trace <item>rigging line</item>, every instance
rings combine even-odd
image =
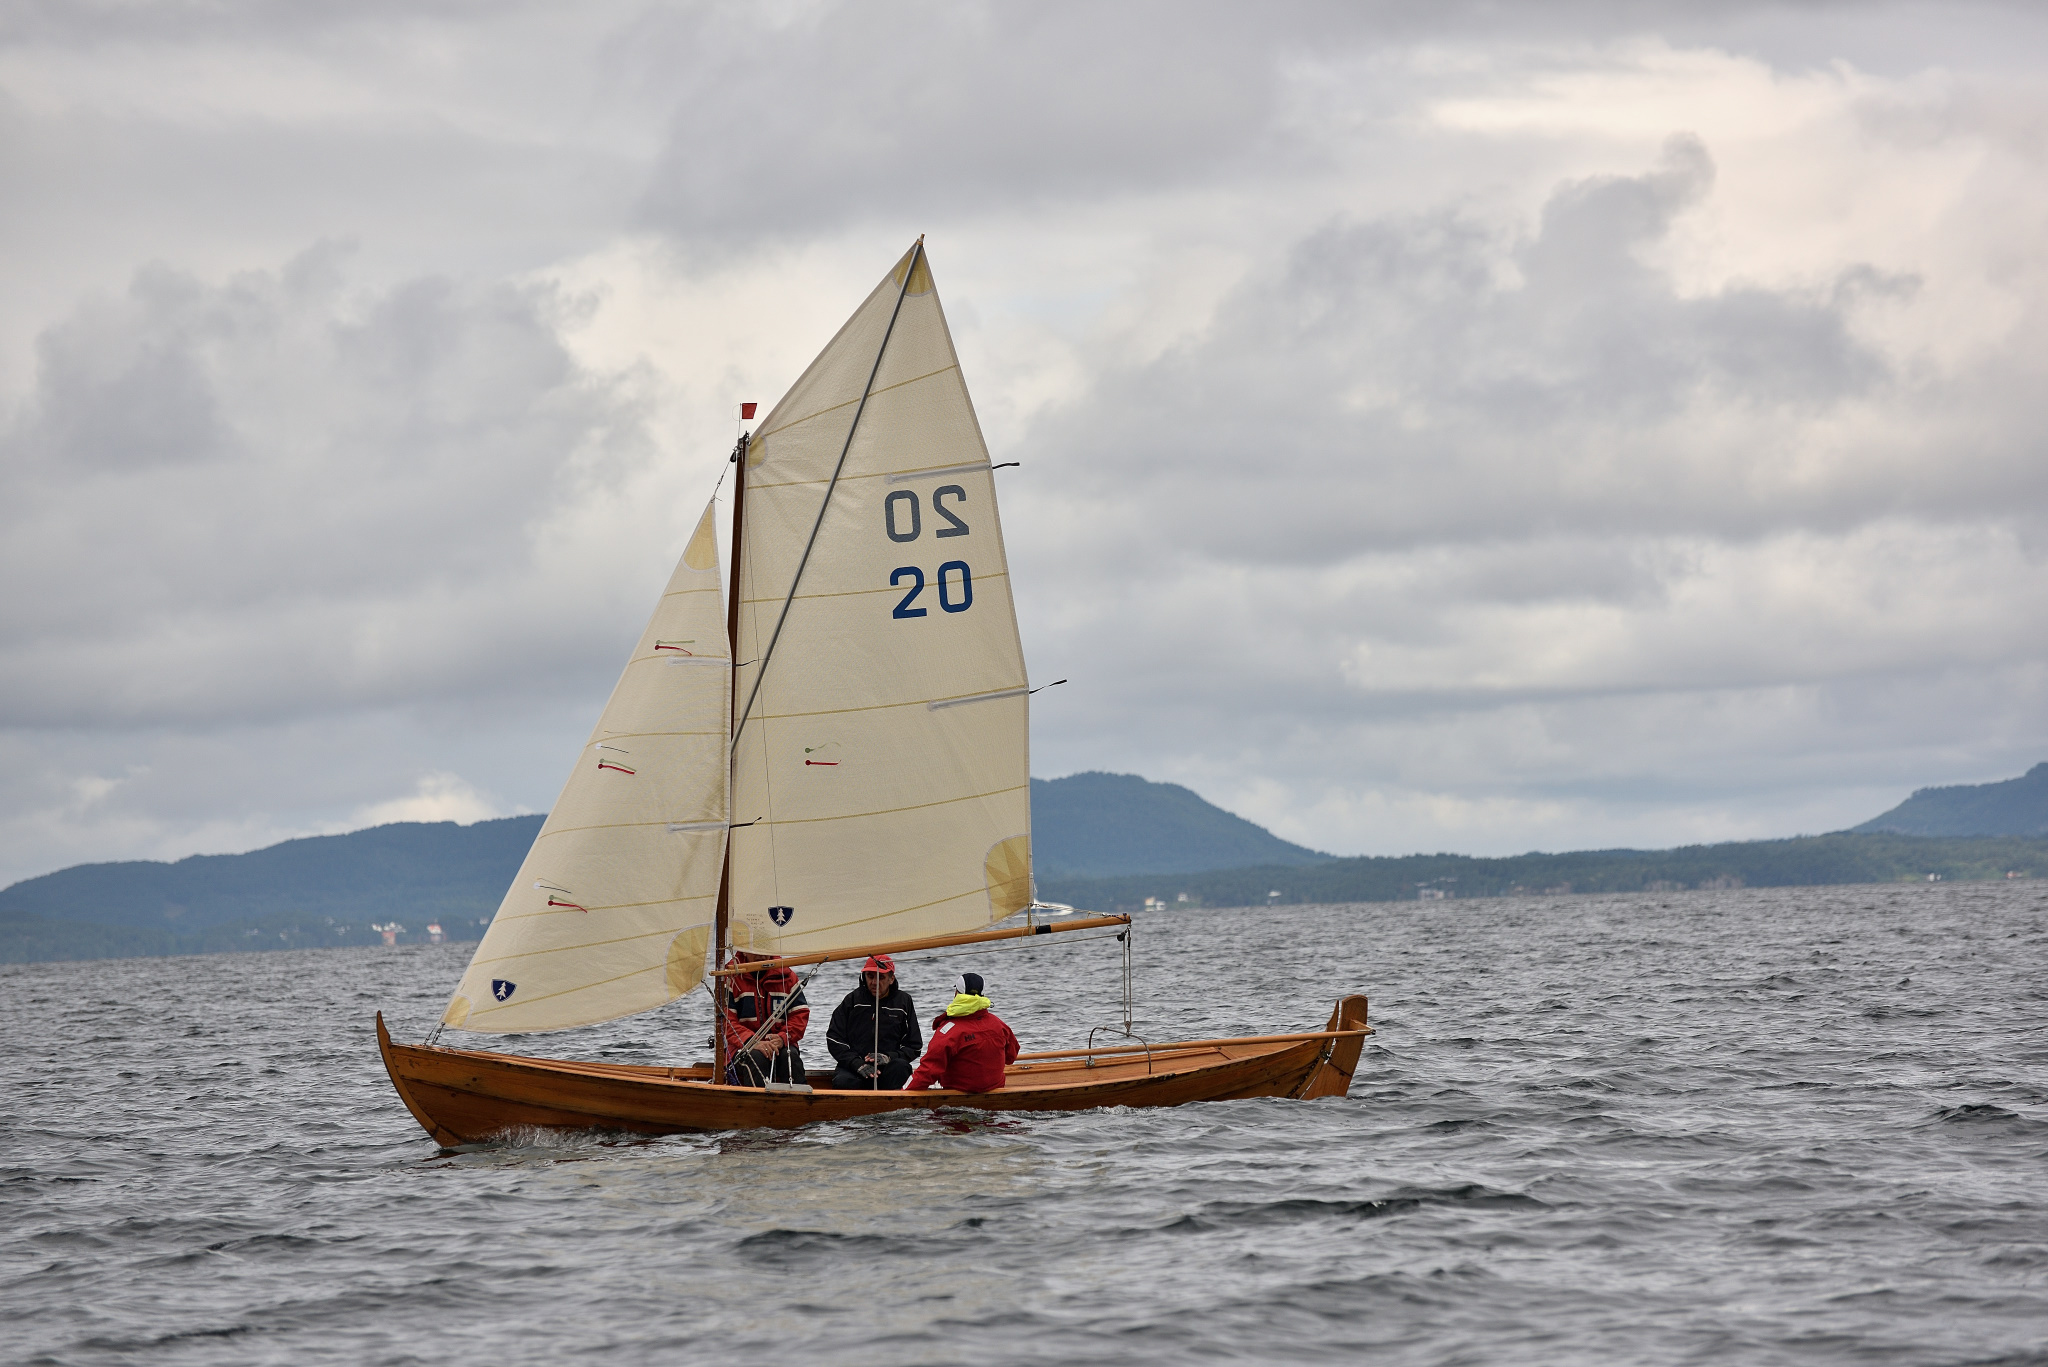
[[[1134,1003],[1133,952],[1132,926],[1127,926],[1117,937],[1123,947],[1122,959],[1123,1027],[1127,1035],[1131,1033]]]
[[[878,374],[910,283],[923,256],[923,240],[921,236],[910,253],[896,302],[830,481],[827,486],[810,534],[766,650],[762,654],[752,689],[733,732],[733,740],[736,747],[757,697],[822,525]]]

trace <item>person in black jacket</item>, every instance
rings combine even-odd
[[[860,984],[837,1006],[828,1025],[827,1046],[837,1065],[832,1084],[835,1089],[902,1089],[923,1047],[922,1033],[912,998],[896,984],[893,961],[884,954],[870,957],[863,966]]]

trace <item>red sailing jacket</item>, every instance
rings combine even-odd
[[[932,1039],[905,1090],[925,1090],[933,1085],[977,1093],[1001,1089],[1005,1084],[1005,1065],[1016,1060],[1020,1044],[1007,1024],[987,1009],[969,1015],[954,1017],[942,1015],[935,1018]]]
[[[810,1013],[796,973],[787,966],[727,979],[724,1011],[728,1056],[736,1055],[793,992],[795,999],[774,1031],[792,1045],[800,1042],[807,1028]]]

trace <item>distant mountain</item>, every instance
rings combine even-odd
[[[188,933],[287,913],[424,924],[441,916],[491,916],[544,819],[534,814],[460,826],[452,822],[389,824],[341,835],[299,838],[245,854],[191,856],[172,863],[145,861],[79,865],[18,883],[0,891],[0,913],[87,921],[106,926]]]
[[[1185,875],[1043,880],[1039,890],[1044,897],[1094,911],[1138,911],[1151,898],[1199,907],[1316,903],[1330,904],[1580,893],[1667,894],[1683,890],[1944,881],[1980,881],[2048,877],[2048,838],[2015,836],[1956,838],[1838,833],[1826,835],[1647,851],[1622,849],[1486,858],[1448,854],[1335,858],[1304,866],[1235,869]]]
[[[474,823],[397,823],[340,835],[296,839],[246,854],[194,856],[171,863],[140,861],[76,866],[0,889],[0,962],[378,943],[382,937],[371,925],[402,924],[401,940],[418,942],[431,922],[453,940],[480,936],[544,819],[533,815]],[[1139,873],[1179,874],[1254,864],[1292,866],[1326,859],[1208,803],[1186,788],[1126,775],[1090,773],[1031,783],[1036,859],[1042,878],[1100,877]]]
[[[399,924],[404,941],[423,941],[428,924],[439,924],[448,939],[479,938],[544,818],[534,815],[473,823],[397,823],[340,835],[296,839],[244,854],[192,856],[172,863],[140,861],[75,866],[0,889],[0,963],[381,943],[382,935],[371,926]]]
[[[2019,778],[1986,784],[1925,788],[1916,791],[1901,805],[1852,829],[1856,833],[1889,833],[1928,836],[2048,835],[2048,763],[2040,763]]]
[[[1031,781],[1034,863],[1039,880],[1106,877],[1129,874],[1178,874],[1257,865],[1296,866],[1328,860],[1333,857],[1280,839],[1262,827],[1211,804],[1181,785],[1151,782],[1135,775],[1090,771],[1058,779]]]

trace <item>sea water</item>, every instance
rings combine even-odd
[[[1182,1038],[1320,1027],[1339,993],[1369,993],[1375,1027],[1348,1099],[1250,1101],[1062,1115],[903,1114],[802,1130],[656,1138],[535,1132],[459,1153],[440,1150],[401,1107],[377,1060],[371,1014],[381,1007],[402,1039],[425,1035],[470,951],[464,946],[309,951],[4,967],[4,1116],[0,1136],[0,1357],[16,1362],[90,1364],[687,1362],[905,1364],[1277,1362],[1743,1364],[2048,1363],[2048,886],[2024,883],[1717,892],[1169,912],[1140,916],[1133,941],[1139,1033]],[[978,968],[1027,1049],[1081,1044],[1091,1026],[1120,1023],[1121,945],[1055,939],[905,968],[906,984],[930,1013],[959,967]],[[689,1061],[704,1054],[702,996],[639,1020],[486,1046],[618,1060]],[[843,967],[814,982],[811,1064],[821,1064],[824,1015],[852,981]]]

